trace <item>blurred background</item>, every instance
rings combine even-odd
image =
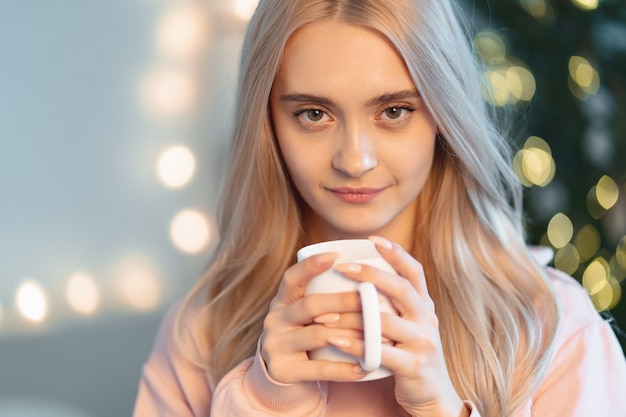
[[[257,0],[110,0],[105,2],[21,0],[0,2],[0,416],[61,416],[104,417],[130,415],[142,366],[150,350],[160,319],[167,307],[186,293],[201,274],[217,239],[214,222],[217,191],[230,128],[242,35]],[[554,266],[573,275],[585,286],[598,311],[611,313],[620,327],[626,330],[626,302],[621,300],[626,270],[626,3],[622,0],[476,0],[463,3],[477,32],[473,42],[489,67],[485,74],[495,105],[519,113],[513,132],[516,172],[525,189],[529,243],[551,246],[555,251]]]

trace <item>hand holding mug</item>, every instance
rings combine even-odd
[[[381,366],[382,346],[381,311],[395,314],[395,310],[387,297],[378,293],[376,287],[370,282],[358,282],[348,278],[338,270],[342,264],[351,263],[362,265],[367,265],[395,275],[395,269],[380,256],[373,242],[366,239],[351,239],[323,242],[307,246],[298,251],[298,261],[302,261],[314,255],[330,252],[335,252],[340,254],[334,263],[335,268],[327,270],[313,278],[305,288],[305,294],[331,294],[357,291],[359,295],[361,310],[364,352],[362,357],[358,358],[341,351],[335,346],[328,346],[308,352],[311,359],[339,362],[359,363],[362,369],[369,373],[359,380],[363,381],[383,378],[391,375],[391,370]]]

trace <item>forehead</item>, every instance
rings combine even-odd
[[[345,91],[347,87],[354,89],[359,84],[359,90],[364,89],[392,90],[414,88],[414,84],[404,61],[391,42],[379,32],[369,28],[336,21],[322,21],[303,27],[294,33],[287,43],[275,83],[285,90],[306,88],[308,90],[335,92]]]

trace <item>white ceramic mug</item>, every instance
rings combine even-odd
[[[347,354],[332,346],[325,347],[308,353],[312,359],[359,363],[363,369],[370,372],[359,381],[365,381],[383,378],[392,375],[391,371],[387,368],[380,366],[382,343],[380,313],[382,311],[397,313],[386,296],[379,296],[375,286],[371,283],[360,283],[346,277],[332,268],[312,279],[305,289],[305,295],[321,293],[332,293],[358,291],[361,298],[364,329],[365,358],[360,359]],[[299,262],[313,255],[329,252],[340,253],[335,265],[343,263],[356,263],[370,265],[382,270],[396,274],[395,270],[381,256],[372,242],[366,239],[350,239],[323,242],[303,247],[297,252],[297,258]]]

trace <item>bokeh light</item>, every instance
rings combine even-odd
[[[590,62],[584,58],[579,56],[572,56],[569,61],[568,66],[569,74],[568,85],[573,95],[582,100],[587,99],[590,95],[594,95],[598,91],[600,84],[600,78],[596,69],[592,66]]]
[[[234,8],[233,8],[235,15],[242,19],[246,21],[250,20],[258,4],[259,0],[236,0],[234,3]]]
[[[554,266],[558,269],[567,273],[571,275],[576,272],[580,265],[580,257],[579,252],[575,246],[569,243],[557,250],[554,260]]]
[[[210,225],[206,217],[201,212],[190,209],[179,212],[174,218],[170,227],[170,236],[175,246],[183,252],[193,254],[200,252],[207,247],[211,237],[211,230]]]
[[[505,61],[506,53],[506,47],[504,42],[500,36],[494,32],[490,31],[481,31],[475,35],[474,42],[476,49],[487,65],[493,66],[501,64]]]
[[[534,185],[544,187],[548,185],[554,178],[556,171],[556,166],[552,156],[550,147],[546,141],[539,137],[535,136],[531,136],[526,141],[523,148],[516,153],[513,162],[513,167],[520,182],[525,186],[529,187]]]
[[[147,263],[142,261],[125,261],[118,269],[116,282],[118,291],[127,305],[138,311],[149,311],[157,308],[162,298],[162,294],[161,283],[154,268]]]
[[[507,86],[510,93],[514,99],[513,102],[522,101],[531,101],[535,94],[536,88],[535,78],[529,70],[521,66],[512,66],[507,69],[506,76]]]
[[[619,264],[625,269],[626,269],[626,236],[625,236],[623,237],[622,237],[617,246],[616,251],[616,259]]]
[[[598,219],[602,217],[606,213],[606,209],[600,204],[597,198],[597,193],[596,191],[597,187],[595,184],[588,192],[586,197],[587,209],[589,213],[594,219]]]
[[[172,146],[163,152],[159,158],[157,165],[158,177],[165,186],[173,188],[178,188],[188,184],[195,172],[195,158],[192,152],[186,146]]]
[[[100,293],[95,280],[91,275],[85,272],[76,272],[70,277],[66,286],[66,298],[69,305],[73,310],[82,315],[92,315],[97,311],[100,305]]]
[[[164,13],[157,27],[156,41],[157,49],[162,56],[170,59],[179,60],[191,60],[198,56],[206,46],[209,35],[209,26],[206,11],[197,4],[185,3],[176,6]]]
[[[614,206],[618,199],[619,195],[619,189],[617,185],[613,179],[606,175],[601,177],[596,186],[595,191],[597,200],[600,205],[603,209],[608,210]]]
[[[38,283],[31,280],[27,280],[20,285],[17,291],[16,298],[17,307],[21,315],[28,320],[32,322],[42,322],[46,317],[48,313],[48,302],[44,290]]]
[[[520,0],[520,4],[525,11],[539,21],[545,23],[550,23],[555,20],[555,15],[554,10],[550,2],[543,0]]]
[[[589,294],[597,311],[603,311],[614,307],[619,301],[621,297],[621,286],[615,277],[611,275],[609,263],[603,257],[598,257],[588,265],[583,274],[582,280],[582,284]]]
[[[149,72],[145,77],[141,86],[141,97],[144,107],[152,114],[159,117],[180,117],[190,112],[197,100],[198,89],[197,84],[190,71],[176,68],[158,68]]]
[[[622,283],[626,278],[626,266],[622,265],[617,259],[617,256],[612,256],[609,261],[609,265],[611,274],[618,282]]]
[[[597,8],[599,4],[599,0],[572,0],[572,3],[581,9],[584,10],[588,11],[593,10]]]
[[[489,69],[485,72],[484,76],[487,83],[484,92],[484,98],[492,104],[499,106],[512,105],[531,101],[535,94],[536,85],[534,76],[519,59],[507,58],[505,43],[497,33],[490,31],[481,31],[474,36],[474,46]]]
[[[609,278],[609,266],[605,259],[601,257],[598,257],[588,265],[583,274],[582,283],[585,289],[591,294],[598,292],[606,283]]]
[[[574,239],[574,245],[579,253],[581,262],[585,262],[592,258],[597,253],[600,248],[601,240],[599,231],[593,225],[586,225],[578,231]]]
[[[569,217],[562,213],[556,213],[551,219],[548,224],[547,232],[547,236],[552,246],[556,248],[561,248],[568,244],[572,238],[573,234],[573,225]]]

